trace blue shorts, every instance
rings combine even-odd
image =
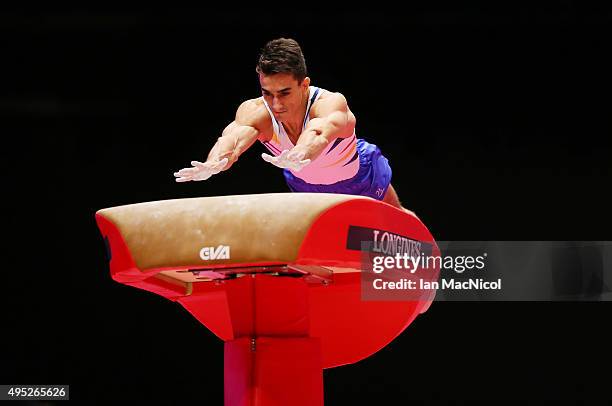
[[[391,181],[392,171],[387,159],[382,154],[378,147],[361,139],[357,139],[357,149],[360,162],[359,170],[354,177],[328,185],[314,184],[310,184],[295,176],[287,169],[283,171],[287,184],[292,192],[304,192],[333,193],[368,196],[378,200],[383,200]]]

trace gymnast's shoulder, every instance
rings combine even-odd
[[[272,134],[272,122],[269,114],[261,97],[253,99],[250,99],[242,102],[237,110],[235,120],[237,124],[256,128],[259,132],[259,138],[270,138]]]

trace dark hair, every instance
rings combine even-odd
[[[284,38],[280,38],[268,42],[261,51],[256,69],[257,72],[266,75],[271,75],[279,73],[291,73],[296,80],[301,83],[307,75],[307,70],[305,60],[301,49],[296,40]]]

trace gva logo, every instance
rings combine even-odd
[[[222,259],[230,259],[230,246],[220,245],[217,247],[204,247],[201,249],[199,254],[201,259],[205,261],[211,260]]]

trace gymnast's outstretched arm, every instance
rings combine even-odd
[[[177,182],[204,180],[208,179],[213,175],[228,169],[238,160],[239,156],[252,146],[259,136],[263,127],[269,119],[267,111],[259,104],[254,100],[247,100],[240,105],[236,113],[235,119],[223,130],[222,134],[217,140],[208,155],[206,162],[192,161],[193,167],[182,169],[174,174]]]
[[[353,133],[356,121],[354,116],[348,107],[347,101],[343,95],[339,93],[334,93],[329,97],[319,100],[312,106],[313,116],[300,136],[296,146],[292,149],[291,153],[303,153],[303,159],[314,159],[323,152],[328,143],[337,138],[343,138],[350,137]]]

